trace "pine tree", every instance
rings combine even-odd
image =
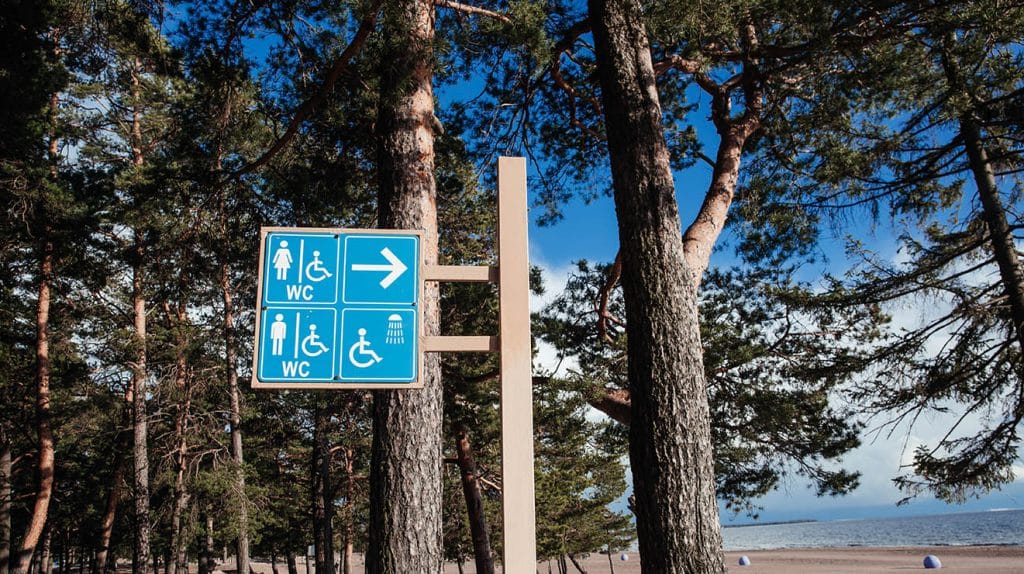
[[[1019,113],[1022,61],[1012,46],[1018,41],[1022,11],[995,3],[951,3],[936,10],[885,10],[881,22],[906,31],[851,59],[846,72],[806,85],[804,103],[792,106],[763,144],[748,191],[747,220],[765,230],[749,236],[748,251],[756,257],[769,253],[784,258],[786,250],[764,249],[769,238],[784,246],[816,238],[821,225],[844,218],[852,211],[865,212],[880,221],[893,221],[905,262],[893,263],[863,247],[867,239],[858,228],[851,230],[850,255],[861,263],[819,300],[822,305],[892,306],[910,301],[930,301],[936,312],[921,324],[890,333],[890,341],[878,348],[872,363],[873,382],[854,389],[851,396],[893,429],[929,411],[947,411],[954,402],[963,417],[982,415],[978,432],[960,431],[958,421],[937,444],[921,446],[915,453],[914,471],[896,479],[909,496],[928,491],[953,502],[1012,481],[1011,467],[1019,457],[1017,431],[1021,423],[1020,374],[1022,270],[1014,243],[1020,166]]]

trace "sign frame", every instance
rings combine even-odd
[[[424,258],[422,248],[424,234],[422,230],[336,228],[322,227],[290,227],[266,226],[260,228],[256,302],[256,313],[254,330],[251,387],[255,389],[297,390],[363,390],[386,389],[421,389],[424,385],[423,377],[425,342],[422,300],[424,296]],[[342,235],[417,236],[417,261],[408,267],[417,273],[415,284],[416,304],[409,307],[415,309],[416,322],[415,331],[417,341],[416,352],[416,377],[414,381],[405,383],[362,381],[305,382],[297,381],[260,381],[258,377],[261,348],[262,317],[266,307],[263,302],[266,262],[264,258],[266,254],[267,238],[271,233],[324,234]],[[341,301],[342,280],[339,276],[337,301]],[[338,323],[342,315],[340,306],[324,307],[338,310]],[[394,307],[393,303],[377,307]],[[361,307],[356,308],[375,309],[371,306]],[[339,264],[344,255],[339,254]],[[344,274],[345,270],[341,269],[339,273]]]

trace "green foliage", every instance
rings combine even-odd
[[[800,98],[789,103],[766,129],[745,182],[741,253],[751,261],[774,265],[791,257],[806,257],[823,231],[845,226],[853,238],[847,253],[858,264],[841,279],[833,280],[826,304],[879,307],[890,313],[908,304],[929,309],[918,323],[891,328],[850,397],[881,419],[881,426],[895,430],[930,411],[957,414],[947,437],[916,451],[913,467],[895,481],[910,496],[929,491],[950,502],[981,494],[1012,480],[1011,468],[1018,458],[1021,374],[1019,334],[1013,325],[1009,300],[1021,287],[998,271],[993,218],[1004,218],[1013,230],[1019,225],[1021,150],[1019,114],[1005,105],[1020,100],[1024,63],[1018,48],[1023,11],[995,2],[954,2],[937,9],[892,5],[871,25],[872,46],[838,60],[836,71],[802,84]],[[861,245],[872,231],[864,220],[895,229],[899,248],[897,256],[867,251]],[[971,158],[968,136],[976,128],[989,165]],[[1001,206],[986,213],[982,191],[994,184],[988,194]],[[965,418],[977,418],[974,430],[962,427]],[[984,183],[984,170],[993,171],[994,183]]]
[[[705,279],[700,304],[705,369],[709,388],[718,495],[734,511],[756,513],[756,498],[776,489],[788,475],[808,478],[818,495],[840,495],[857,487],[859,472],[835,468],[843,455],[859,445],[860,424],[830,399],[864,367],[870,354],[860,346],[877,338],[883,317],[873,310],[817,306],[807,287],[794,283],[788,271],[728,272],[712,270]],[[601,301],[609,280],[610,266],[580,261],[563,294],[542,311],[536,322],[538,335],[578,365],[572,388],[595,403],[609,390],[628,389],[626,375],[624,307],[619,287],[609,291],[604,323],[600,327]]]
[[[608,422],[591,422],[587,417],[589,408],[579,393],[572,392],[572,384],[550,378],[545,384],[534,386],[536,451],[535,456],[538,559],[591,553],[606,548],[627,548],[636,535],[629,516],[610,509],[609,505],[623,496],[626,488],[623,454],[626,447],[626,436],[624,430]]]

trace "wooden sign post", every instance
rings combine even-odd
[[[528,220],[525,158],[501,157],[498,164],[498,267],[474,266],[424,266],[424,278],[429,281],[496,282],[499,288],[500,336],[424,337],[422,348],[426,352],[500,352],[502,455],[502,490],[504,537],[504,573],[509,574],[536,573],[535,504],[532,394],[532,349],[529,304],[529,275],[527,229]],[[524,433],[532,440],[523,440]]]

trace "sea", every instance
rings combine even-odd
[[[846,520],[781,523],[776,524],[729,526],[722,530],[725,550],[839,547],[951,546],[974,545],[1024,545],[1024,509],[982,511],[923,516]]]

